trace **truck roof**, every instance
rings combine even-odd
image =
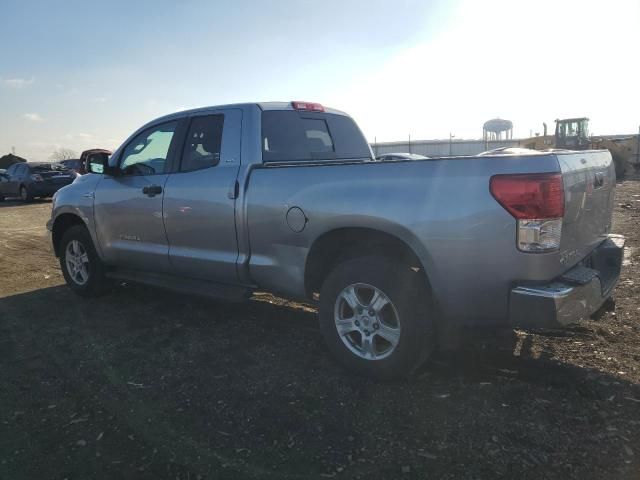
[[[271,102],[261,102],[256,104],[263,110],[293,110],[292,102],[281,102],[273,101]],[[330,113],[342,115],[348,115],[344,112],[336,109],[324,106],[324,113]]]
[[[264,111],[271,110],[294,110],[292,102],[276,101],[272,101],[268,102],[252,102],[218,105],[207,106],[191,109],[184,110],[176,112],[156,118],[150,123],[155,123],[160,120],[168,120],[174,118],[178,118],[196,113],[202,113],[214,110],[234,108],[244,108],[257,106],[259,108]],[[342,111],[324,106],[324,113],[329,113],[348,116],[348,114]]]

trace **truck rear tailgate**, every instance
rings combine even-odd
[[[576,151],[557,153],[564,189],[564,212],[560,245],[557,260],[558,275],[545,282],[539,282],[534,285],[524,282],[511,289],[509,304],[510,325],[528,328],[549,327],[553,328],[573,323],[587,317],[597,310],[611,294],[619,278],[624,246],[624,237],[610,234],[615,190],[615,170],[610,153],[606,151]]]
[[[560,248],[560,263],[566,268],[571,267],[582,260],[599,244],[604,240],[611,230],[612,217],[615,189],[615,169],[610,152],[602,149],[601,151],[566,152],[558,152],[557,156],[563,179],[565,195],[565,213],[563,221]]]

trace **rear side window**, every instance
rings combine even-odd
[[[53,163],[49,164],[42,164],[31,167],[31,172],[36,173],[44,173],[54,171],[64,171],[68,170],[67,167],[62,164],[58,163]]]
[[[351,118],[336,114],[289,111],[264,111],[262,115],[262,146],[264,162],[325,160],[370,158],[371,154],[367,142]]]
[[[218,165],[220,161],[224,115],[219,114],[193,118],[186,138],[180,170],[184,172],[202,169],[212,167]]]

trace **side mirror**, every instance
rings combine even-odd
[[[90,173],[103,174],[115,176],[116,174],[116,169],[109,166],[109,156],[106,154],[99,154],[93,156],[89,158],[88,163],[88,170]]]

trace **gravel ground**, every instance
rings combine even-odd
[[[388,479],[403,478],[638,479],[640,470],[640,177],[618,184],[614,230],[627,236],[626,264],[616,294],[616,309],[567,330],[538,332],[508,331],[488,335],[470,334],[458,352],[438,355],[409,382],[378,383],[349,375],[331,360],[321,338],[314,309],[264,294],[256,295],[249,304],[230,305],[181,296],[138,286],[121,286],[100,299],[83,300],[67,290],[44,228],[51,202],[0,203],[0,479],[158,478],[177,479],[303,478]]]

